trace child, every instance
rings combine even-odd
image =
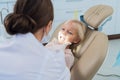
[[[71,52],[73,45],[75,48],[75,45],[81,42],[81,40],[82,42],[84,38],[85,28],[84,24],[77,20],[70,20],[66,21],[62,24],[60,25],[60,29],[59,29],[57,37],[58,37],[57,40],[58,38],[58,43],[61,44],[71,43],[71,44],[66,46],[65,53],[65,58],[66,64],[69,69],[71,68],[74,62],[74,57],[72,51]]]

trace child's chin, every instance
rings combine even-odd
[[[63,41],[59,41],[60,44],[64,44],[66,42]]]

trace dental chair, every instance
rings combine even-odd
[[[111,6],[105,5],[96,5],[92,7],[87,10],[84,14],[80,16],[81,21],[86,25],[86,30],[85,37],[84,41],[77,46],[77,48],[73,49],[73,50],[75,54],[75,61],[73,67],[71,69],[71,80],[92,80],[92,79],[95,75],[99,69],[103,62],[106,56],[108,47],[108,39],[107,35],[99,31],[98,31],[100,26],[104,26],[102,25],[105,24],[106,20],[107,22],[110,16],[111,16],[113,12],[113,8]],[[53,34],[51,39],[52,39],[57,36],[58,31],[60,28],[60,26],[58,26]]]

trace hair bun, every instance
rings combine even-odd
[[[12,35],[19,33],[25,34],[25,33],[29,32],[33,32],[34,28],[37,24],[36,23],[32,18],[27,15],[20,14],[16,14],[10,13],[12,14],[7,15],[5,19],[4,24],[8,33]]]

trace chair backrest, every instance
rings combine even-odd
[[[104,60],[107,53],[108,45],[108,39],[107,35],[101,32],[95,30],[99,28],[99,25],[101,25],[105,19],[112,15],[113,11],[113,8],[111,6],[105,5],[96,5],[92,7],[87,10],[83,16],[83,23],[85,23],[87,28],[86,29],[85,38],[83,42],[81,43],[73,50],[75,54],[76,60],[75,64],[74,65],[71,70],[71,79],[74,80],[91,80],[92,78],[96,73],[102,64]],[[58,26],[53,34],[51,39],[54,39],[52,38],[57,37],[58,32],[61,27],[59,25],[59,28]]]
[[[88,25],[94,28],[98,28],[101,23],[108,17],[112,15],[113,11],[113,8],[112,7],[108,5],[104,5],[100,4],[101,5],[96,5],[90,8],[86,11],[84,15],[84,19],[87,24],[90,24]]]
[[[79,47],[74,50],[74,53],[76,53],[76,57],[80,57],[84,52],[85,51],[86,51],[89,46],[92,42],[95,37],[97,37],[95,36],[99,34],[97,33],[101,34],[99,33],[101,32],[95,31],[98,30],[99,27],[109,20],[113,12],[113,8],[111,6],[105,5],[96,5],[92,7],[87,10],[83,16],[82,14],[81,20],[84,24],[85,23],[88,28],[87,28],[85,36],[86,36],[84,41],[82,43],[81,42]],[[102,33],[102,34],[106,35],[103,33]]]
[[[74,80],[91,80],[96,73],[99,69],[103,62],[106,56],[108,47],[108,39],[107,35],[101,32],[97,31],[97,30],[101,24],[105,22],[104,20],[108,21],[107,20],[107,18],[112,15],[113,11],[113,8],[111,6],[105,5],[96,5],[92,7],[87,10],[83,16],[81,21],[86,24],[87,28],[84,41],[74,49],[75,57],[76,57],[76,61],[72,69],[71,70],[71,79]]]

